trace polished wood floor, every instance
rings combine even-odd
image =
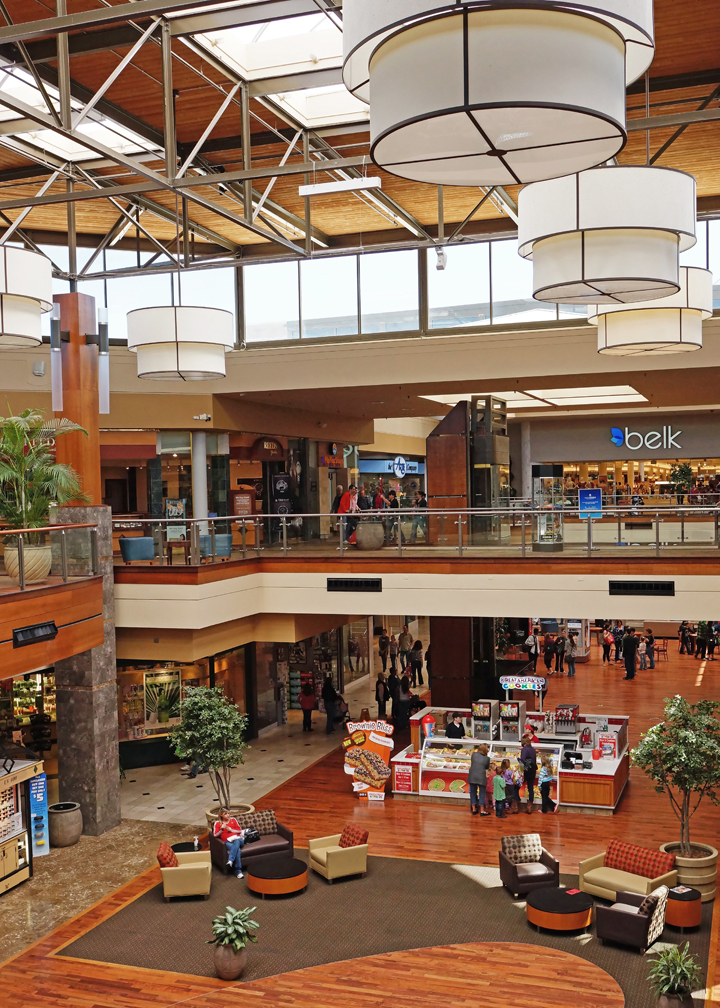
[[[164,1008],[188,1002],[197,1008],[245,1008],[267,1004],[306,1008],[352,1008],[360,1004],[378,1008],[411,1008],[430,991],[452,990],[452,1005],[495,1008],[544,1007],[547,993],[557,1008],[577,1004],[578,974],[572,974],[572,992],[566,997],[563,985],[567,970],[556,960],[542,959],[544,950],[532,947],[533,960],[525,980],[531,987],[510,992],[491,982],[478,946],[455,946],[398,953],[304,970],[237,986],[182,974],[182,935],[178,936],[177,974],[55,957],[54,953],[160,881],[159,869],[153,868],[0,967],[0,1008]],[[480,864],[495,864],[501,832],[540,831],[547,847],[559,856],[563,871],[575,871],[580,860],[600,850],[612,836],[652,846],[676,836],[677,828],[666,797],[654,793],[642,774],[634,771],[616,816],[522,814],[503,821],[470,817],[465,809],[393,800],[364,809],[349,790],[337,750],[268,795],[259,806],[275,809],[279,819],[294,830],[297,846],[306,846],[308,838],[335,833],[350,819],[368,826],[373,854]],[[630,714],[631,742],[661,716],[664,697],[680,692],[691,700],[720,697],[720,664],[678,656],[671,643],[670,659],[628,683],[621,681],[622,667],[601,668],[595,647],[591,664],[579,666],[576,680],[552,678],[547,700],[550,705],[576,700],[586,712]],[[583,1003],[590,1008],[623,1005],[611,987],[597,977],[582,979]],[[702,804],[693,821],[692,836],[712,843],[717,837],[720,811]],[[720,982],[716,982],[716,961],[720,927],[720,914],[714,914],[706,1008],[720,1004]]]

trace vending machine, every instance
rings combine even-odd
[[[497,740],[499,729],[499,702],[495,700],[479,700],[472,703],[472,737],[479,740],[490,741]]]
[[[524,732],[526,705],[526,701],[499,701],[500,741],[520,741]]]

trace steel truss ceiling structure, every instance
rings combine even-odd
[[[66,0],[57,0],[55,17],[37,0],[0,0],[0,166],[0,241],[22,242],[28,247],[68,244],[69,270],[55,266],[55,275],[71,281],[149,271],[181,270],[390,248],[442,245],[515,234],[517,189],[434,188],[381,173],[370,163],[367,113],[342,89],[338,43],[342,22],[342,0],[139,0],[66,13]],[[698,178],[699,216],[720,216],[720,60],[720,12],[713,0],[689,0],[693,16],[671,0],[657,0],[656,11],[657,54],[647,79],[628,88],[628,141],[618,163],[657,163],[689,171]],[[359,177],[370,172],[382,176],[382,189],[300,198],[299,184]],[[110,246],[147,253],[135,270],[103,269],[104,253]],[[93,250],[79,268],[78,246]]]

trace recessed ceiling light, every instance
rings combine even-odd
[[[627,394],[628,395],[608,396],[572,397],[560,399],[548,399],[547,402],[560,406],[575,406],[605,404],[630,403],[640,403],[649,401],[646,398],[638,394],[633,395]]]
[[[584,387],[547,389],[541,390],[526,390],[526,394],[549,400],[597,396],[613,396],[629,394],[634,395],[639,395],[635,389],[628,385],[620,385],[616,386]]]

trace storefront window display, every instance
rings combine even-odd
[[[36,673],[29,673],[14,679],[8,679],[0,682],[0,725],[16,726],[26,726],[31,724],[31,717],[35,715],[47,715],[53,723],[56,719],[55,686],[55,677],[53,668]]]
[[[120,741],[168,735],[173,725],[179,723],[179,705],[184,690],[190,686],[210,685],[209,659],[204,659],[197,662],[184,664],[171,662],[153,663],[118,663],[118,697],[119,737]]]
[[[278,678],[277,666],[278,662],[278,645],[272,642],[264,642],[255,644],[256,694],[256,719],[255,728],[258,733],[270,726],[277,723],[277,697],[276,690]]]
[[[226,696],[243,712],[247,712],[245,645],[217,655],[213,658],[214,685],[223,689]]]
[[[369,674],[371,670],[370,656],[370,646],[371,640],[369,632],[368,620],[365,619],[342,626],[342,657],[344,686]]]

